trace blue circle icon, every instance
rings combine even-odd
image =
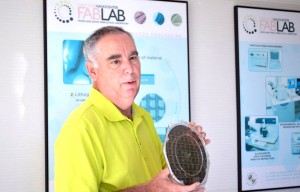
[[[153,18],[155,22],[159,25],[162,25],[164,23],[165,19],[163,14],[159,12],[158,12],[154,14],[154,18]]]

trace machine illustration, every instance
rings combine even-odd
[[[267,49],[257,49],[259,48],[252,49],[252,48],[248,50],[249,71],[278,71],[282,70],[282,57],[281,50]]]
[[[246,151],[258,151],[262,150],[271,151],[278,150],[279,146],[279,130],[277,117],[273,116],[249,116],[245,117],[245,141]]]
[[[266,110],[268,115],[273,115],[278,116],[278,122],[296,122],[300,121],[300,77],[280,77],[266,77]]]

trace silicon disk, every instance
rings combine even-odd
[[[203,139],[199,137],[196,131],[186,123],[180,123],[169,127],[166,136],[164,144],[164,153],[170,172],[170,174],[175,181],[183,185],[187,185],[191,184],[195,182],[199,182],[203,186],[206,182],[208,173],[209,163],[209,158],[205,146]]]

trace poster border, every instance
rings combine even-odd
[[[241,8],[261,10],[270,11],[277,11],[291,13],[291,12],[298,13],[300,14],[300,11],[276,8],[259,7],[251,6],[235,5],[234,8],[234,24],[235,56],[235,67],[236,73],[235,71],[236,81],[236,104],[237,108],[236,112],[237,120],[237,156],[238,164],[237,162],[238,180],[238,190],[239,192],[250,191],[264,191],[266,190],[285,189],[300,188],[300,184],[299,186],[286,186],[274,188],[264,188],[249,190],[243,190],[242,168],[242,149],[241,138],[243,137],[241,134],[241,107],[240,100],[241,102],[240,94],[240,90],[241,86],[240,81],[240,67],[239,62],[240,58],[239,51],[239,25],[238,10]]]
[[[48,125],[49,123],[48,118],[49,114],[48,109],[48,86],[49,88],[48,81],[48,43],[47,45],[48,37],[48,18],[50,14],[53,14],[47,12],[47,0],[43,0],[43,29],[44,51],[44,113],[45,121],[44,119],[45,126],[44,124],[45,150],[44,156],[45,158],[45,164],[44,168],[45,172],[45,185],[44,183],[45,188],[45,192],[49,192],[49,141],[49,137],[48,133],[49,133]],[[186,15],[186,31],[187,39],[186,37],[187,61],[187,73],[188,71],[187,78],[187,87],[188,95],[187,97],[188,101],[187,106],[188,104],[188,117],[189,117],[188,121],[191,121],[191,107],[190,84],[190,67],[189,44],[189,29],[188,6],[188,1],[182,0],[177,1],[167,0],[144,0],[147,1],[166,2],[176,4],[180,3],[185,5],[186,9],[185,11]]]

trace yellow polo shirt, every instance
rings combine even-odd
[[[133,103],[133,120],[128,119],[117,109],[115,105],[94,88],[92,88],[89,96],[86,101],[73,112],[64,124],[55,144],[55,192],[77,192],[116,191],[147,182],[159,173],[166,165],[162,150],[162,144],[157,134],[150,114],[142,108]]]

